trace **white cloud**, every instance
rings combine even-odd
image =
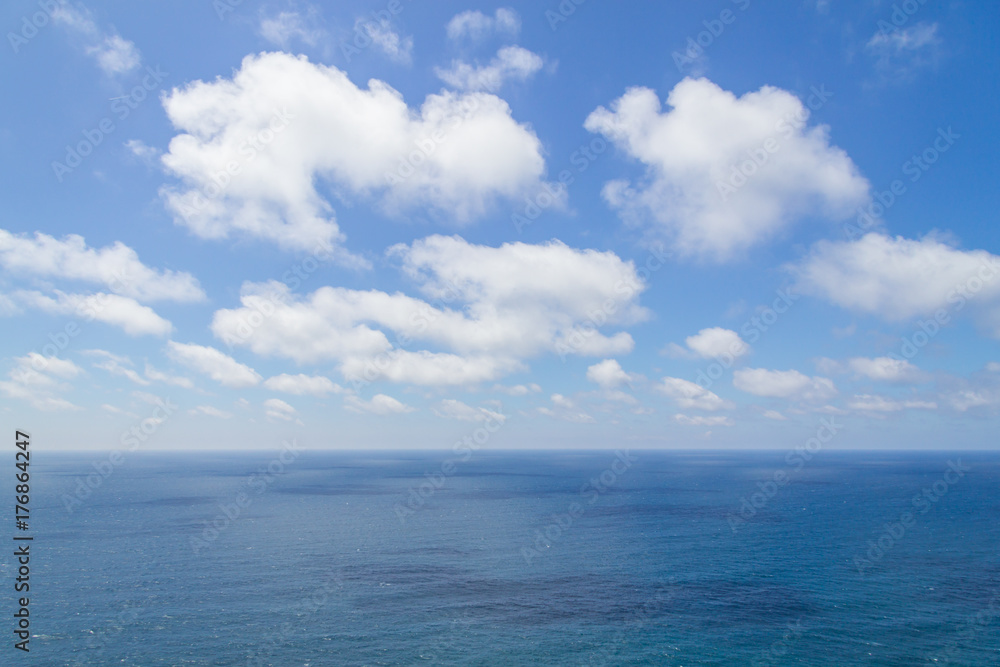
[[[821,402],[838,393],[831,379],[821,377],[809,377],[795,370],[784,371],[761,369],[739,369],[734,372],[733,383],[737,389],[760,397],[792,398],[812,402]]]
[[[479,41],[494,33],[516,37],[521,27],[521,19],[517,12],[510,8],[499,8],[492,17],[476,10],[465,11],[453,17],[446,26],[446,31],[448,38],[454,41],[465,39],[472,41]]]
[[[259,34],[268,41],[286,50],[293,40],[298,40],[310,46],[316,46],[325,33],[314,25],[318,17],[318,11],[311,6],[305,17],[297,11],[284,11],[270,17],[262,17],[259,28]]]
[[[100,407],[107,412],[111,414],[121,414],[130,417],[137,420],[140,416],[128,411],[124,410],[116,406],[109,404],[102,404]]]
[[[294,375],[283,374],[266,379],[263,385],[266,389],[297,395],[310,395],[321,397],[331,393],[344,393],[344,389],[327,378],[322,376],[310,376],[303,374]]]
[[[230,413],[208,405],[200,405],[188,411],[191,415],[203,415],[223,419],[228,419],[234,416]]]
[[[104,370],[113,375],[122,376],[141,386],[147,386],[152,383],[140,375],[133,369],[131,360],[127,357],[114,354],[104,350],[97,349],[83,351],[84,354],[99,357],[101,361],[94,363],[94,367]]]
[[[134,43],[121,37],[113,27],[105,30],[98,27],[90,12],[81,5],[74,6],[63,0],[59,0],[58,5],[51,15],[54,23],[64,26],[80,38],[85,52],[96,60],[99,67],[106,75],[113,76],[127,74],[141,65],[141,56]]]
[[[436,415],[443,418],[453,419],[463,421],[490,421],[502,424],[507,419],[504,415],[496,411],[481,407],[472,407],[460,401],[452,399],[444,399],[432,410]]]
[[[959,250],[932,236],[914,240],[871,233],[854,242],[822,241],[816,244],[808,258],[788,268],[797,278],[796,290],[824,298],[841,307],[877,315],[897,321],[930,314],[940,308],[949,308],[960,301],[964,305],[969,298],[986,301],[1000,297],[1000,281],[996,278],[1000,265],[1000,258],[983,250],[965,251]]]
[[[365,401],[354,395],[350,395],[345,398],[345,408],[354,412],[382,415],[406,413],[414,411],[414,408],[402,403],[396,399],[384,394],[376,394],[370,401]]]
[[[663,352],[672,356],[682,358],[696,357],[706,359],[726,358],[737,359],[749,353],[751,347],[734,331],[719,327],[701,329],[698,333],[685,339],[686,349],[672,342]]]
[[[539,413],[560,420],[576,423],[595,423],[593,417],[580,409],[573,400],[563,395],[557,393],[551,395],[550,399],[554,409],[545,406],[537,408]]]
[[[173,341],[167,341],[167,354],[173,360],[195,371],[206,375],[225,386],[235,388],[240,388],[254,386],[260,383],[262,377],[249,367],[236,361],[215,348],[193,344],[184,344]]]
[[[875,68],[885,80],[909,80],[919,68],[936,64],[940,56],[940,49],[942,42],[938,34],[938,24],[921,22],[911,26],[889,30],[881,30],[873,35],[865,46],[868,53],[876,59]]]
[[[231,79],[192,83],[167,95],[163,101],[169,119],[181,133],[173,138],[162,162],[183,183],[162,189],[167,206],[174,212],[176,221],[202,238],[223,238],[238,233],[268,240],[287,248],[331,252],[343,262],[363,267],[367,263],[340,248],[343,238],[329,202],[316,189],[323,185],[341,196],[373,197],[386,212],[397,215],[415,207],[428,207],[434,215],[465,223],[481,217],[498,198],[516,199],[543,188],[544,161],[541,143],[527,125],[517,124],[503,99],[483,93],[429,95],[419,109],[410,109],[396,90],[374,78],[361,90],[342,71],[280,52],[247,57]],[[219,165],[236,164],[238,174],[219,178],[228,185],[216,185]]]
[[[135,250],[119,242],[98,249],[88,246],[82,236],[72,234],[59,239],[36,231],[33,238],[0,229],[0,266],[10,273],[81,281],[104,285],[117,294],[143,302],[164,301],[193,302],[205,300],[206,296],[195,277],[186,272],[152,269],[141,262]]]
[[[786,421],[788,418],[779,412],[774,410],[767,410],[763,412],[763,416],[766,418],[778,421]]]
[[[896,400],[882,396],[864,394],[866,395],[855,395],[847,404],[848,409],[864,412],[894,412],[909,409],[925,409],[932,410],[937,408],[937,404],[933,402],[914,400]]]
[[[994,372],[1000,372],[1000,362],[989,362],[985,367],[987,371]]]
[[[47,357],[31,351],[27,356],[15,358],[15,365],[8,373],[9,381],[0,381],[0,392],[9,398],[27,401],[35,409],[46,411],[80,410],[81,408],[56,395],[70,389],[69,384],[59,381],[73,378],[84,371],[71,361],[53,357]]]
[[[146,362],[144,374],[146,378],[154,382],[158,382],[189,389],[194,387],[193,382],[187,378],[179,376],[173,376],[159,371]]]
[[[696,409],[710,411],[714,411],[722,409],[731,409],[735,407],[732,402],[721,398],[716,394],[695,383],[680,378],[664,377],[662,383],[654,387],[660,392],[675,400],[682,409]]]
[[[523,360],[546,353],[604,356],[631,351],[633,340],[624,330],[607,337],[591,323],[592,313],[605,313],[606,303],[614,303],[613,312],[604,314],[604,327],[625,326],[647,319],[649,313],[636,303],[643,286],[632,263],[625,262],[612,253],[573,249],[558,242],[536,245],[509,243],[496,248],[471,244],[458,237],[436,236],[391,248],[390,256],[401,261],[404,274],[414,281],[429,301],[398,294],[323,286],[306,297],[296,297],[281,283],[245,284],[241,296],[242,308],[216,311],[211,328],[220,340],[247,347],[257,355],[286,357],[303,364],[338,360],[345,378],[385,379],[420,384],[467,384],[488,381],[525,368]],[[238,335],[242,322],[258,311],[272,312],[248,338]],[[444,350],[411,349],[415,340]],[[386,332],[395,333],[395,347]]]
[[[100,292],[86,295],[65,293],[54,289],[55,299],[36,291],[19,291],[12,294],[13,300],[22,305],[44,311],[51,314],[70,315],[87,320],[95,320],[119,327],[130,336],[149,335],[166,336],[174,329],[170,322],[161,317],[150,308],[140,304],[133,299],[117,295]]]
[[[585,120],[586,130],[601,134],[648,168],[644,181],[636,186],[620,180],[606,184],[603,197],[628,220],[637,223],[652,217],[656,234],[669,238],[681,253],[724,262],[784,230],[798,217],[806,216],[842,219],[867,199],[869,186],[845,152],[830,145],[827,126],[806,127],[809,111],[792,93],[768,86],[739,98],[706,79],[686,79],[677,84],[666,100],[671,109],[663,113],[656,92],[646,88],[631,88],[608,109],[600,107]],[[753,155],[768,155],[762,166],[754,170]],[[753,173],[740,181],[740,170]]]
[[[682,414],[677,414],[673,417],[678,423],[686,425],[703,426],[733,426],[734,422],[731,418],[723,416],[714,416],[710,417],[702,416],[696,416],[692,417]]]
[[[377,47],[393,62],[408,65],[412,63],[413,38],[410,36],[403,38],[393,30],[389,21],[385,19],[374,21],[360,18],[356,21],[355,28],[356,33],[363,30],[371,40],[373,44]]]
[[[482,66],[472,65],[464,61],[453,60],[449,69],[435,68],[435,72],[439,78],[449,85],[460,90],[497,92],[507,81],[523,82],[527,80],[543,67],[544,62],[540,56],[519,46],[508,46],[500,49],[488,65]]]
[[[265,415],[271,420],[292,421],[297,413],[296,409],[283,400],[272,398],[264,401]]]
[[[603,388],[608,389],[612,389],[624,384],[631,382],[632,376],[624,371],[617,360],[611,359],[607,359],[589,367],[586,376],[588,380],[599,385]]]
[[[995,408],[1000,406],[1000,391],[989,388],[971,388],[951,391],[946,393],[943,397],[947,402],[950,407],[959,412],[964,412],[981,408]]]
[[[866,358],[857,357],[849,360],[848,367],[856,374],[876,381],[893,382],[909,382],[918,381],[923,378],[923,373],[913,364],[905,360],[888,357]]]
[[[522,384],[510,386],[505,386],[497,384],[492,387],[492,390],[512,396],[524,396],[533,393],[540,393],[542,390],[538,384],[534,383]]]

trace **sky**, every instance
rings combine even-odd
[[[984,1],[809,0],[615,3],[598,0],[532,2],[211,0],[160,2],[21,0],[3,3],[0,123],[0,423],[32,434],[36,446],[56,450],[267,450],[288,439],[321,449],[576,448],[995,449],[1000,403],[1000,251],[997,119],[1000,5]]]

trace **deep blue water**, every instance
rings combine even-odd
[[[76,485],[105,455],[34,454],[32,487],[31,664],[58,665],[888,665],[1000,665],[1000,454],[821,452],[800,467],[783,452],[632,452],[627,466],[612,452],[475,453],[467,462],[450,453],[302,453],[274,476],[265,470],[278,451],[252,454],[132,454],[69,513],[65,506]],[[12,573],[9,555],[3,559],[4,636],[11,638]],[[8,513],[3,513],[5,535],[15,532]],[[959,462],[961,473],[947,473],[948,461]],[[0,663],[15,654],[7,645]]]

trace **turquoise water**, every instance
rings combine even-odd
[[[1000,665],[1000,455],[948,453],[817,453],[811,460],[787,459],[785,452],[707,453],[602,452],[474,453],[468,461],[449,453],[301,453],[278,462],[278,453],[131,455],[83,499],[74,490],[106,455],[35,454],[33,461],[31,611],[33,639],[28,664],[56,665]],[[10,557],[4,559],[4,591],[13,590]],[[4,596],[10,628],[13,594]]]

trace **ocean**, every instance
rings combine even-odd
[[[31,655],[12,650],[14,564],[3,558],[5,664],[72,665],[714,665],[1000,665],[1000,454],[961,452],[658,452],[637,450],[510,452],[321,452],[289,449],[252,453],[135,453],[111,465],[106,454],[32,453]],[[16,533],[9,511],[4,519],[7,536]]]

